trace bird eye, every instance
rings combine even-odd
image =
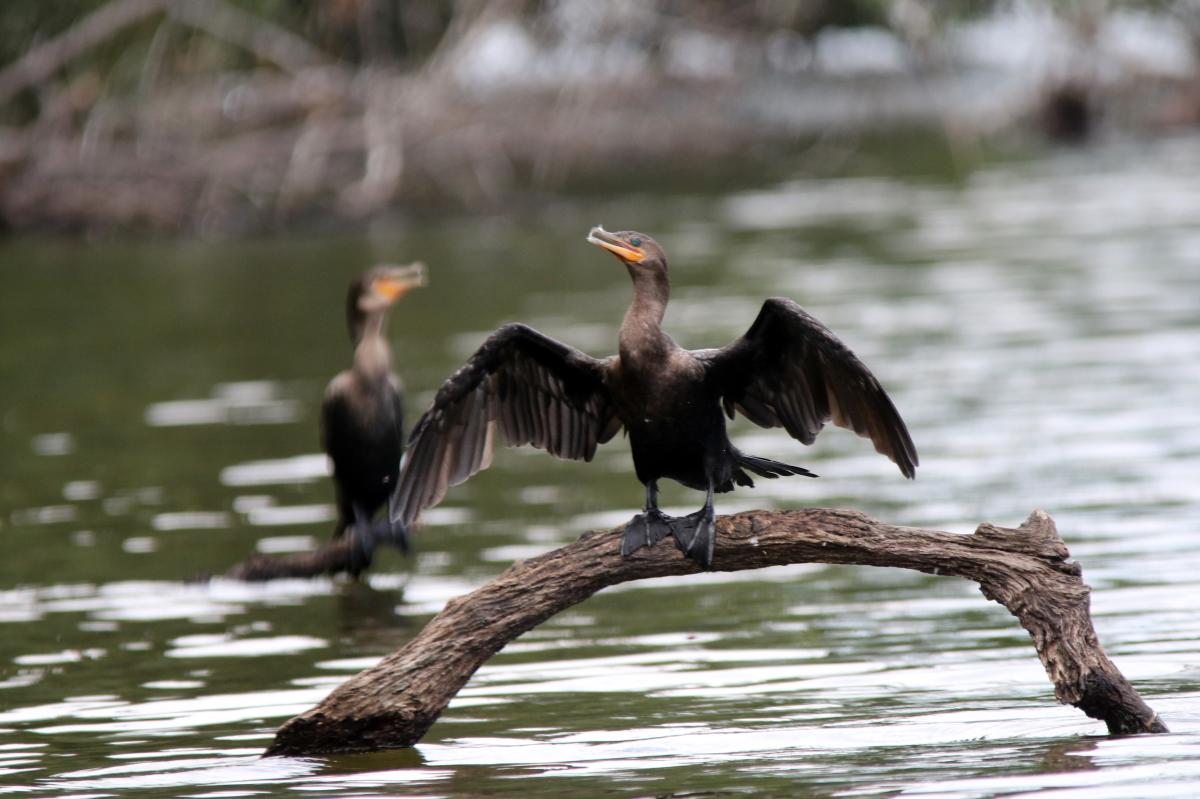
[[[642,242],[641,238],[635,237],[630,239],[629,243],[634,246],[637,247],[641,246]]]

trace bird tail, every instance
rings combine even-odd
[[[815,473],[801,467],[738,452],[736,457],[738,466],[757,475],[771,479],[783,476],[797,476],[818,477]],[[734,479],[738,485],[753,486],[753,480],[739,468],[735,473]]]

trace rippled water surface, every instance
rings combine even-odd
[[[237,244],[70,244],[10,240],[0,247],[0,658],[0,796],[524,796],[746,793],[786,796],[924,796],[1182,797],[1200,794],[1200,185],[1196,140],[1109,147],[981,167],[953,181],[881,177],[797,180],[725,196],[645,196],[589,202],[513,218],[399,225],[359,238],[289,238]],[[667,327],[685,346],[717,346],[746,328],[765,295],[790,295],[832,327],[875,369],[909,422],[923,465],[911,484],[861,440],[835,429],[806,452],[780,432],[735,426],[743,449],[812,467],[821,480],[774,481],[719,499],[718,510],[811,505],[851,506],[896,523],[968,532],[981,520],[1014,526],[1036,507],[1050,511],[1093,588],[1097,629],[1108,651],[1174,731],[1168,735],[1114,739],[1076,710],[1058,705],[1024,631],[969,583],[892,570],[811,566],[653,581],[610,589],[520,638],[481,670],[416,749],[322,760],[258,758],[279,724],[411,637],[448,599],[481,584],[511,563],[628,517],[642,500],[623,441],[605,447],[593,465],[561,464],[536,451],[509,451],[430,514],[413,561],[389,553],[366,584],[320,580],[251,585],[196,576],[219,573],[250,553],[304,550],[329,535],[334,513],[314,421],[323,383],[350,358],[341,313],[347,280],[374,261],[424,259],[433,285],[403,302],[390,328],[413,419],[436,386],[499,322],[520,319],[600,355],[610,351],[630,289],[622,268],[582,241],[593,222],[651,231],[671,253],[675,292]],[[700,496],[674,487],[663,498],[674,509],[698,508]]]

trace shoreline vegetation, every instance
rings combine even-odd
[[[116,231],[195,235],[239,235],[294,227],[318,219],[351,226],[388,211],[433,208],[485,210],[625,172],[688,176],[713,171],[719,164],[763,163],[803,148],[852,153],[857,137],[892,131],[925,131],[946,141],[948,152],[972,151],[980,141],[1015,132],[1074,144],[1114,131],[1142,134],[1191,128],[1200,120],[1200,17],[1187,3],[1112,3],[1070,13],[1049,2],[968,4],[974,11],[938,18],[939,4],[903,0],[830,4],[803,0],[736,11],[705,3],[598,4],[575,0],[536,4],[517,0],[404,4],[373,0],[302,3],[219,0],[80,0],[47,4],[10,21],[7,64],[0,69],[0,225],[11,232],[37,230],[86,235]],[[44,17],[68,7],[79,7],[69,20]]]

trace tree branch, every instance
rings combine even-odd
[[[1049,515],[1036,510],[1017,530],[982,524],[972,536],[893,526],[849,510],[807,509],[780,512],[752,511],[718,518],[714,568],[727,571],[809,562],[897,567],[974,580],[985,596],[1005,606],[1029,633],[1059,699],[1106,723],[1110,733],[1167,732],[1167,728],[1110,661],[1098,641],[1089,614],[1089,591]],[[283,724],[266,754],[301,756],[411,746],[417,743],[479,666],[514,638],[605,587],[630,580],[697,572],[697,566],[665,542],[624,559],[619,553],[619,530],[590,532],[571,545],[514,565],[485,586],[453,601],[403,648],[339,686],[319,705]]]
[[[329,64],[330,60],[324,53],[301,37],[273,23],[218,0],[114,0],[100,7],[64,31],[24,53],[21,57],[0,70],[0,105],[5,104],[25,88],[42,84],[67,65],[100,44],[152,15],[163,12],[183,23],[242,48],[293,73],[315,66]]]
[[[360,554],[356,560],[352,537],[347,534],[326,543],[312,551],[279,556],[257,554],[233,566],[225,573],[225,577],[250,582],[258,582],[284,578],[307,578],[326,575],[333,576],[342,573],[357,575],[370,566],[369,562],[364,562]]]
[[[163,10],[171,0],[116,0],[100,7],[66,30],[26,52],[19,58],[0,70],[0,105],[7,103],[18,93],[28,87],[42,84],[69,63],[101,43],[147,17]]]
[[[260,59],[271,62],[292,73],[298,73],[307,68],[329,64],[331,60],[325,53],[302,37],[265,19],[240,9],[221,0],[178,0],[169,6],[168,14],[179,21],[252,53]]]

